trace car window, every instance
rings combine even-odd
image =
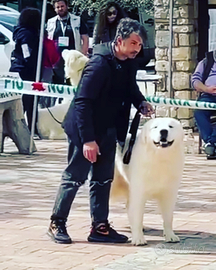
[[[13,32],[14,28],[15,25],[13,24],[8,23],[0,20],[0,24],[1,24],[5,27],[12,32]]]
[[[2,33],[0,31],[0,45],[4,45],[9,42],[11,41],[7,38],[9,37],[7,37]]]
[[[17,13],[5,12],[1,12],[0,10],[0,24],[1,24],[12,32],[13,32],[14,26],[16,26],[18,22],[19,14]]]
[[[17,25],[19,16],[20,15],[14,14],[11,15],[11,13],[4,13],[6,12],[2,13],[0,11],[0,21],[6,22],[6,23],[14,25]]]
[[[0,9],[1,13],[2,11],[14,13],[18,13],[18,14],[20,13],[16,10],[10,7],[2,5],[0,5]]]

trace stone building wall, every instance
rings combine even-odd
[[[174,98],[187,99],[196,99],[196,93],[191,88],[190,79],[197,63],[198,39],[197,25],[198,11],[198,0],[174,0],[173,9],[173,19],[172,64],[172,89]],[[169,63],[169,37],[170,39],[169,30],[169,0],[154,0],[155,8],[155,23],[156,37],[155,41],[156,47],[155,53],[156,61],[156,72],[164,77],[161,85],[159,85],[157,94],[158,96],[171,97],[170,93],[168,77]],[[194,125],[193,110],[184,108],[170,108],[170,110],[166,107],[157,107],[157,115],[164,116],[171,116],[180,120],[185,127],[193,127]]]

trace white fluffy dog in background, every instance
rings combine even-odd
[[[67,99],[64,99],[63,103],[54,106],[49,108],[50,113],[47,108],[38,108],[38,119],[37,126],[39,134],[42,139],[51,139],[55,140],[60,139],[66,139],[66,136],[60,124],[51,116],[50,111],[58,121],[62,122],[67,111],[71,101]],[[84,55],[80,52],[75,50],[65,50],[62,52],[62,56],[65,62],[65,72],[66,78],[69,78],[72,86],[77,86],[79,82],[84,68],[89,59]]]
[[[153,199],[157,200],[159,206],[162,214],[163,220],[165,241],[170,242],[179,242],[178,236],[174,234],[172,227],[173,213],[177,197],[178,189],[183,172],[184,162],[184,147],[183,140],[184,134],[182,126],[180,122],[171,118],[156,118],[148,121],[144,125],[136,140],[132,153],[130,163],[127,165],[123,164],[122,159],[127,148],[127,143],[123,152],[121,151],[120,146],[117,150],[115,168],[115,174],[111,192],[111,198],[123,194],[127,197],[127,203],[129,222],[131,227],[132,237],[132,244],[137,245],[142,245],[146,244],[143,232],[143,221],[144,209],[146,201]]]
[[[62,56],[65,62],[65,77],[70,79],[71,86],[72,85],[77,86],[81,78],[82,72],[86,64],[89,60],[90,59],[80,52],[75,50],[65,50],[62,52]]]
[[[39,134],[41,138],[41,139],[60,140],[66,139],[66,134],[65,134],[63,129],[61,126],[61,122],[63,121],[69,107],[71,101],[67,99],[64,99],[62,103],[48,108],[39,108],[38,111],[38,119],[37,126]],[[59,121],[60,123],[56,122]]]

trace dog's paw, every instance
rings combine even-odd
[[[164,233],[165,241],[168,242],[172,242],[172,243],[176,242],[180,242],[180,240],[178,236],[173,233],[175,232],[172,231],[168,233]]]
[[[147,241],[145,239],[144,235],[139,235],[141,236],[132,236],[132,242],[131,240],[132,245],[138,246],[142,246],[147,245]]]

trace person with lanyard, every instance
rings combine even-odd
[[[66,0],[61,1],[57,0],[53,0],[52,3],[54,8],[57,15],[47,21],[47,26],[48,38],[55,40],[60,53],[65,49],[69,49],[70,50],[74,49],[79,51],[86,55],[88,51],[89,41],[88,31],[87,27],[80,17],[73,14],[69,13],[68,8],[68,1]],[[64,84],[65,80],[64,67],[64,61],[62,56],[54,69],[53,83],[60,84]]]

